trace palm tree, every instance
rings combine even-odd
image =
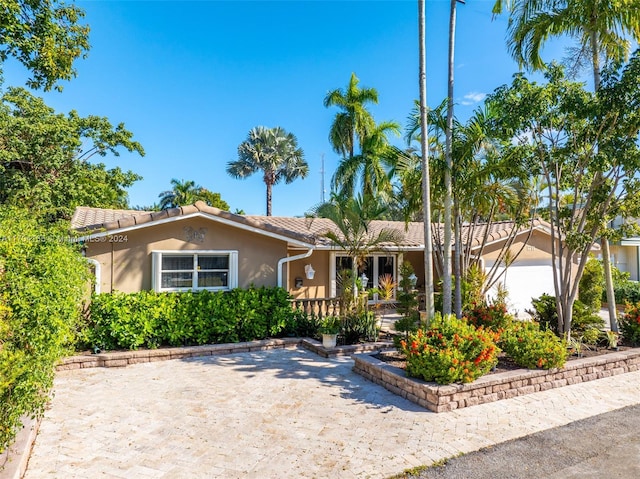
[[[371,115],[366,108],[367,103],[378,104],[378,92],[372,88],[362,88],[358,86],[359,80],[353,72],[346,89],[336,89],[328,92],[324,99],[324,107],[337,106],[340,110],[334,118],[329,135],[329,140],[335,151],[345,158],[351,158],[355,155],[356,141],[358,146],[362,144],[365,137],[376,125]]]
[[[336,231],[327,231],[323,235],[347,255],[353,259],[352,276],[354,296],[358,295],[355,286],[357,279],[358,267],[363,265],[366,258],[372,251],[383,249],[385,245],[391,245],[396,244],[402,240],[402,234],[395,230],[383,228],[377,230],[371,229],[371,221],[384,215],[386,208],[376,197],[368,195],[344,196],[332,193],[330,201],[319,205],[308,215],[311,221],[315,218],[326,218],[332,221],[336,227]]]
[[[199,199],[198,194],[202,187],[196,185],[194,181],[177,180],[175,178],[171,180],[172,189],[170,190],[164,191],[159,194],[160,202],[160,208],[162,210],[179,206],[193,204]]]
[[[424,0],[418,0],[419,54],[419,100],[422,162],[422,187],[425,249],[424,256],[425,278],[425,306],[428,319],[434,316],[434,299],[433,294],[434,288],[432,258],[433,252],[431,230],[431,209],[428,143],[427,106],[426,71],[426,25],[425,4]]]
[[[456,281],[454,311],[459,317],[462,312],[462,281],[466,279],[469,268],[475,261],[468,246],[463,244],[461,227],[463,220],[469,229],[477,229],[481,223],[489,224],[498,219],[529,218],[522,213],[525,205],[529,205],[528,189],[524,184],[527,175],[512,158],[500,158],[500,144],[492,137],[491,126],[495,116],[489,108],[476,110],[467,123],[461,124],[453,117],[452,155],[457,160],[452,166],[452,218],[454,229],[456,267],[454,276]],[[444,209],[445,197],[444,179],[446,170],[445,148],[447,99],[428,113],[431,153],[432,209],[436,215],[441,216]],[[406,203],[414,209],[419,206],[415,193],[411,196],[410,191],[416,191],[415,160],[405,155],[398,168],[400,179],[405,191]],[[409,117],[406,140],[410,143],[419,139],[419,111],[416,106]],[[444,276],[444,249],[441,230],[437,227],[433,232],[439,247],[435,248],[436,265],[440,274]],[[486,290],[498,279],[492,270],[489,275]]]
[[[545,69],[545,64],[540,55],[543,45],[550,37],[567,35],[576,39],[579,47],[574,58],[577,63],[584,63],[584,57],[588,58],[593,72],[594,86],[597,91],[600,84],[601,59],[619,62],[628,59],[631,43],[625,36],[630,36],[637,42],[640,38],[640,5],[633,1],[587,0],[496,0],[493,9],[494,14],[501,14],[504,8],[510,11],[508,27],[508,47],[515,60],[522,66],[535,70]]]
[[[362,139],[361,150],[359,154],[343,159],[339,164],[332,179],[333,186],[342,196],[353,196],[357,186],[366,195],[374,196],[380,194],[386,197],[391,197],[392,187],[389,171],[392,165],[388,162],[391,150],[387,137],[388,133],[400,134],[399,124],[392,122],[382,122],[371,129]]]
[[[160,204],[151,206],[150,210],[162,210],[185,205],[193,204],[198,201],[204,201],[207,205],[215,207],[226,211],[230,211],[230,206],[222,199],[220,194],[211,191],[199,185],[196,185],[194,181],[188,181],[173,179],[171,181],[172,189],[159,193]]]
[[[456,6],[458,0],[450,0],[450,8],[448,44],[448,82],[447,113],[445,135],[445,161],[446,165],[444,173],[444,232],[443,255],[443,314],[450,314],[452,309],[451,300],[452,285],[451,280],[452,227],[452,165],[453,161],[452,154],[453,130],[454,104],[454,63],[455,41],[456,15]]]
[[[496,0],[493,9],[494,14],[500,14],[504,6],[510,11],[508,39],[508,46],[515,60],[522,66],[538,70],[546,67],[540,55],[543,44],[552,36],[567,35],[577,39],[579,47],[574,57],[577,64],[583,63],[586,56],[591,64],[595,91],[599,90],[600,84],[601,60],[619,62],[628,59],[631,46],[628,36],[637,42],[640,40],[640,4],[636,1],[582,0]],[[609,242],[604,234],[602,240],[604,266],[607,298],[612,329],[617,330],[615,303],[610,263]]]
[[[263,172],[263,180],[266,186],[266,216],[272,216],[272,187],[283,180],[288,184],[299,178],[305,178],[308,173],[308,165],[304,159],[303,150],[298,147],[297,138],[291,133],[287,133],[282,127],[270,128],[259,126],[250,130],[247,139],[238,146],[238,159],[227,164],[227,173],[237,179],[243,179],[259,171]]]

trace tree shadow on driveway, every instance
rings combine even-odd
[[[254,352],[234,353],[226,355],[194,357],[181,360],[219,367],[231,368],[239,374],[239,378],[249,380],[260,374],[270,374],[274,379],[297,380],[306,380],[333,389],[331,395],[378,410],[385,413],[395,408],[405,411],[428,414],[433,413],[369,381],[352,371],[353,359],[343,357],[326,359],[302,348],[294,349],[278,349]]]

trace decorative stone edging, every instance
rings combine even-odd
[[[35,441],[40,424],[42,418],[32,418],[28,416],[21,417],[22,427],[17,433],[14,441],[0,456],[0,479],[21,479],[25,474],[31,450]]]
[[[404,370],[374,358],[369,354],[354,355],[354,371],[369,380],[384,387],[390,391],[434,412],[444,412],[456,409],[518,396],[630,372],[640,369],[640,349],[632,349],[599,356],[568,361],[563,369],[537,370],[522,369],[483,376],[471,383],[463,384],[441,385],[407,377]]]
[[[56,369],[60,371],[86,368],[105,367],[123,367],[133,364],[196,357],[268,350],[273,349],[292,349],[300,346],[324,358],[349,355],[366,352],[377,351],[391,346],[390,342],[367,343],[356,345],[341,346],[328,349],[323,347],[321,342],[310,338],[283,338],[246,342],[184,347],[120,351],[72,356],[63,359]]]

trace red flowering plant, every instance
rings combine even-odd
[[[539,323],[531,321],[515,322],[504,331],[499,342],[500,346],[511,359],[519,365],[531,369],[539,368],[543,369],[560,368],[565,364],[568,355],[567,342],[557,336],[550,330],[540,330]]]
[[[620,319],[619,324],[623,339],[634,346],[640,345],[640,302],[632,304],[628,303],[625,304],[625,310],[624,314]]]
[[[480,302],[472,302],[469,307],[465,312],[465,316],[470,323],[477,327],[482,327],[499,333],[509,326],[512,321],[512,316],[508,313],[506,305],[503,301],[482,301]]]
[[[401,342],[401,350],[405,353],[407,360],[407,374],[412,377],[422,378],[426,381],[434,381],[440,384],[448,384],[456,382],[468,383],[489,372],[497,363],[497,356],[500,351],[495,342],[497,335],[492,331],[476,328],[464,319],[460,320],[451,315],[443,317],[437,314],[426,331],[421,329],[414,333],[410,334],[408,340]]]

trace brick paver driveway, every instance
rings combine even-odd
[[[42,424],[26,474],[26,479],[51,478],[288,478],[309,477],[326,478],[383,478],[409,468],[602,413],[640,402],[640,371],[441,414],[430,413],[353,374],[351,359],[323,359],[303,349],[291,349],[140,364],[122,368],[61,371],[56,377],[54,398]]]

